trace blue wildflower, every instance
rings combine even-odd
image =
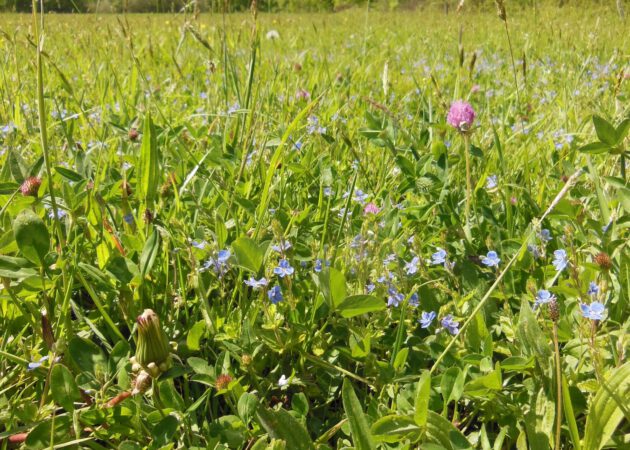
[[[486,256],[482,258],[481,263],[489,267],[497,267],[501,261],[496,251],[489,251]]]
[[[422,326],[420,327],[425,329],[429,327],[436,316],[436,314],[434,311],[428,312],[423,311],[421,315],[421,318],[418,320],[421,325]]]
[[[448,330],[450,334],[454,335],[458,333],[459,329],[459,322],[453,320],[453,316],[450,314],[441,319],[441,326]]]
[[[271,247],[275,252],[279,253],[283,253],[292,248],[292,244],[288,241],[284,240],[278,244]]]
[[[566,258],[567,256],[566,251],[563,249],[559,249],[555,251],[554,252],[554,259],[552,263],[554,267],[558,272],[563,270],[567,265],[568,263]]]
[[[419,297],[417,293],[413,293],[409,299],[409,305],[413,307],[415,307],[419,306]]]
[[[354,194],[353,200],[361,204],[364,204],[367,200],[369,196],[368,194],[364,193],[361,189],[357,189]]]
[[[536,296],[536,300],[534,306],[534,310],[538,307],[543,304],[547,304],[554,300],[555,300],[555,296],[554,296],[547,290],[539,290]]]
[[[276,304],[283,300],[283,295],[280,286],[277,285],[273,287],[267,292],[268,297],[271,302],[271,303]]]
[[[320,273],[322,269],[322,261],[321,259],[317,259],[315,262],[314,266],[314,270],[316,273]]]
[[[600,321],[603,320],[603,317],[606,312],[606,307],[602,303],[598,302],[593,302],[589,305],[582,303],[580,306],[583,317],[592,320],[596,320]]]
[[[486,178],[486,188],[487,190],[491,190],[496,188],[498,184],[498,179],[496,175],[492,175]]]
[[[395,287],[391,286],[388,288],[387,306],[391,306],[398,307],[401,302],[404,301],[404,295],[399,292],[398,291]]]
[[[430,263],[434,265],[442,264],[446,265],[447,252],[443,249],[438,247],[436,252],[432,254]]]
[[[45,355],[47,356],[43,356],[40,360],[36,362],[32,362],[28,363],[27,370],[30,371],[34,370],[40,367],[43,363],[49,359],[49,356]]]
[[[376,287],[373,283],[368,283],[365,288],[367,293],[369,294],[373,292],[374,291]]]
[[[406,263],[404,267],[405,273],[408,275],[412,275],[416,273],[417,273],[418,269],[419,259],[416,255],[411,261]]]
[[[323,194],[327,197],[331,196],[332,194],[332,188],[330,187],[324,187],[323,192]]]
[[[134,217],[132,213],[128,213],[123,216],[123,220],[128,224],[130,225],[134,223]]]
[[[393,253],[388,255],[383,259],[383,265],[386,266],[396,261],[396,254]]]
[[[252,289],[257,290],[268,285],[268,280],[264,277],[260,278],[262,279],[257,280],[252,276],[251,275],[249,279],[244,281],[244,284],[248,286],[254,288]]]
[[[544,242],[548,242],[552,240],[553,239],[549,230],[547,229],[542,229],[539,235],[540,239]]]
[[[294,273],[294,269],[290,264],[288,260],[284,259],[280,260],[279,265],[275,268],[274,269],[274,273],[280,277],[281,278],[292,275]]]

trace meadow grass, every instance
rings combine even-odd
[[[126,15],[15,15],[0,15],[0,207],[0,445],[45,448],[64,445],[84,448],[329,448],[384,449],[621,448],[629,442],[630,364],[626,362],[629,294],[628,226],[630,195],[625,174],[630,113],[630,37],[614,6],[512,10],[507,4],[508,31],[494,10],[445,14],[432,9],[390,13],[354,9],[334,14]],[[462,98],[476,111],[470,130],[461,133],[445,119],[452,103]]]

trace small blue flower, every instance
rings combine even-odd
[[[354,194],[353,200],[361,204],[364,204],[367,200],[369,196],[360,189],[357,189]]]
[[[192,246],[196,248],[201,250],[205,249],[208,243],[204,240],[201,241],[193,240],[191,243]]]
[[[34,370],[42,366],[44,362],[48,360],[49,358],[49,356],[45,355],[47,356],[43,356],[40,360],[36,362],[32,362],[28,363],[27,370],[30,371]]]
[[[443,249],[438,247],[436,252],[432,254],[430,263],[434,265],[442,264],[446,265],[447,252]]]
[[[322,269],[322,261],[321,259],[317,259],[315,262],[314,266],[314,270],[316,273],[320,273]]]
[[[376,286],[372,283],[370,283],[366,285],[366,291],[369,295],[371,293],[375,290]]]
[[[486,256],[482,258],[481,262],[485,265],[489,267],[498,267],[499,264],[501,260],[500,259],[496,251],[489,251]]]
[[[486,188],[487,190],[491,190],[496,188],[498,184],[498,179],[496,175],[492,175],[486,178]]]
[[[226,264],[231,255],[231,253],[229,250],[225,249],[218,252],[218,254],[217,261],[221,264]]]
[[[332,194],[332,188],[330,187],[324,187],[323,192],[323,194],[327,197],[331,196]]]
[[[421,328],[425,329],[429,327],[434,319],[436,318],[436,314],[434,311],[428,312],[423,311],[419,320],[420,325],[421,323]]]
[[[459,329],[459,322],[453,320],[453,316],[450,314],[441,319],[441,326],[448,330],[450,334],[454,335],[458,333]]]
[[[419,297],[417,293],[413,293],[409,299],[409,302],[408,302],[410,306],[415,307],[419,306]]]
[[[536,300],[534,306],[534,310],[538,307],[543,304],[547,304],[554,300],[555,300],[555,296],[554,296],[547,290],[539,290],[536,296]]]
[[[290,264],[288,260],[284,259],[280,260],[279,265],[275,268],[274,269],[274,273],[280,277],[281,278],[292,275],[294,273],[294,269]]]
[[[527,250],[532,254],[533,258],[537,259],[540,258],[540,253],[538,249],[535,245],[529,244],[527,246]]]
[[[393,253],[388,255],[383,259],[383,265],[386,266],[396,261],[396,254]]]
[[[244,284],[251,287],[255,290],[261,289],[263,287],[267,286],[268,282],[268,280],[264,277],[260,278],[262,279],[257,280],[252,276],[251,275],[249,279],[244,281]]]
[[[284,240],[278,244],[271,247],[275,252],[279,253],[283,253],[292,248],[292,244],[288,241]]]
[[[406,263],[404,267],[405,273],[408,275],[412,275],[418,272],[419,257],[415,256],[411,261]]]
[[[283,295],[280,286],[276,285],[276,286],[272,287],[267,293],[269,300],[274,304],[276,304],[283,300]]]
[[[398,290],[394,287],[392,286],[388,289],[387,306],[391,306],[398,307],[401,302],[404,301],[404,295],[398,292]]]
[[[597,295],[599,292],[599,287],[596,282],[592,281],[589,283],[589,287],[587,293],[588,295],[593,296]]]
[[[123,220],[128,224],[130,225],[134,223],[134,217],[132,213],[128,213],[123,216]]]
[[[606,307],[602,303],[598,302],[593,302],[589,305],[582,303],[580,306],[583,317],[592,320],[596,320],[600,321],[603,320],[603,317],[606,312]]]
[[[67,212],[66,210],[60,209],[58,206],[57,211],[57,219],[60,220],[66,217],[68,213]],[[51,207],[48,212],[48,216],[50,219],[54,219],[55,217],[54,211]]]
[[[558,250],[554,251],[554,259],[552,263],[557,272],[561,271],[566,267],[568,263],[566,257],[566,252],[563,248]]]
[[[552,240],[553,239],[549,230],[547,229],[542,229],[539,235],[540,239],[544,242],[548,242]]]

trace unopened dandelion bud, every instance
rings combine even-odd
[[[170,347],[166,335],[161,327],[159,319],[156,313],[152,309],[147,309],[137,318],[138,328],[138,337],[136,355],[136,362],[147,369],[151,363],[159,371],[158,365],[168,360],[170,353]]]

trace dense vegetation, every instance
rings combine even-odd
[[[45,16],[44,27],[29,16],[6,15],[1,18],[0,141],[0,448],[189,448],[384,449],[623,448],[630,442],[629,279],[628,236],[630,197],[626,173],[630,119],[630,36],[614,5],[589,9],[549,8],[493,13],[369,13],[365,8],[328,15],[244,15]]]

